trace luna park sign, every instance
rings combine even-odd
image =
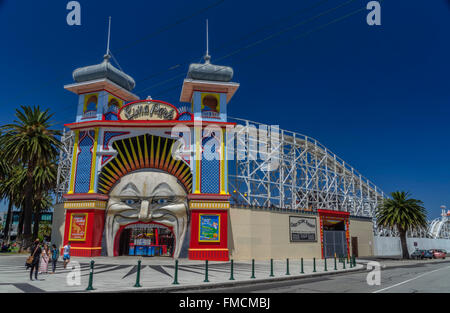
[[[147,100],[145,101],[140,101],[131,103],[125,106],[120,110],[119,114],[120,120],[172,120],[177,119],[178,113],[175,107],[167,103],[154,100]]]

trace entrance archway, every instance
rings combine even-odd
[[[324,210],[319,209],[318,212],[319,213],[321,238],[322,258],[331,258],[335,256],[340,257],[346,257],[350,255],[349,246],[349,213],[340,211]]]
[[[139,222],[137,223],[132,223],[122,226],[117,233],[114,248],[114,255],[119,256],[127,255],[130,256],[142,256],[146,257],[161,256],[172,257],[175,250],[175,236],[172,228],[159,223],[154,222],[148,223]]]

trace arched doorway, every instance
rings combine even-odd
[[[153,222],[151,223],[132,223],[121,227],[117,235],[115,251],[117,251],[117,255],[122,256],[126,255],[129,256],[141,256],[148,257],[161,256],[172,257],[175,249],[175,237],[172,228],[158,223]]]

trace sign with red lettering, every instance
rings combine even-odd
[[[85,241],[86,237],[87,223],[88,214],[86,213],[73,213],[71,216],[70,222],[69,235],[69,241]]]

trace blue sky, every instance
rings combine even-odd
[[[229,115],[270,124],[278,124],[281,128],[305,134],[318,140],[385,191],[406,190],[424,202],[431,218],[438,217],[440,204],[450,205],[450,147],[448,143],[450,108],[450,2],[446,0],[423,1],[415,0],[382,1],[381,26],[368,26],[366,22],[367,9],[327,26],[330,22],[366,6],[367,0],[239,1],[235,0],[155,1],[95,1],[81,0],[81,26],[68,26],[66,22],[66,0],[30,1],[0,0],[0,104],[2,109],[0,124],[12,122],[16,108],[22,105],[39,105],[54,112],[58,128],[74,120],[77,97],[62,88],[71,82],[74,68],[100,63],[106,50],[107,18],[113,16],[111,50],[125,72],[133,76],[137,83],[135,91],[141,98],[152,97],[178,105],[182,81],[189,62],[198,62],[204,54],[205,18],[209,19],[212,62],[234,51],[303,21],[308,22],[218,62],[235,68],[235,79],[242,86],[229,105]],[[318,18],[311,18],[344,3],[348,4]],[[198,11],[209,6],[209,10]]]

